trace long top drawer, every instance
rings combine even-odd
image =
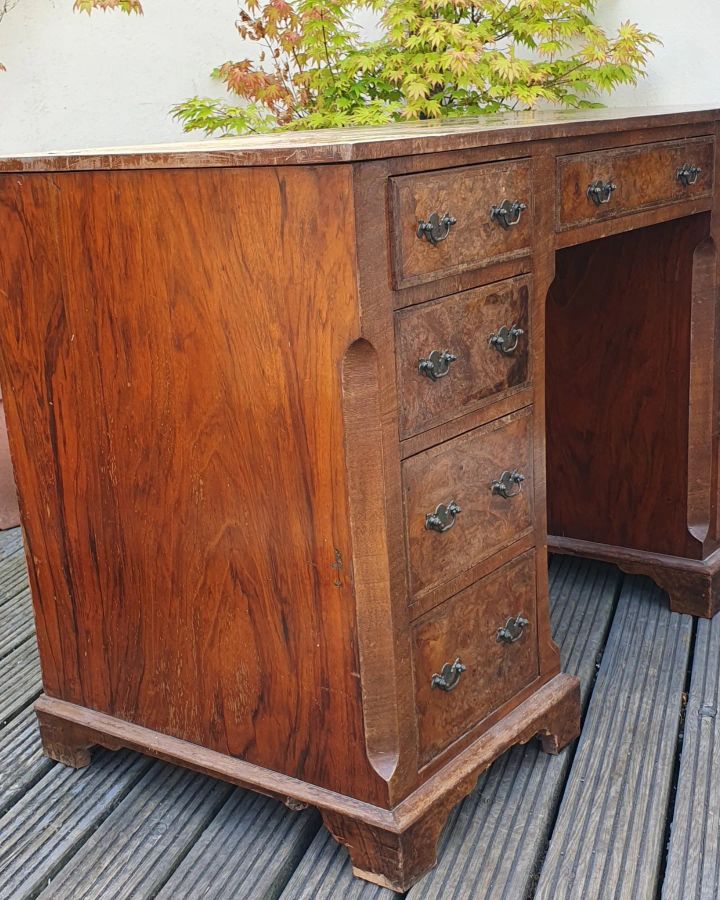
[[[712,195],[714,175],[714,140],[711,136],[702,138],[591,152],[559,157],[557,162],[558,190],[557,227],[562,230],[667,204]]]

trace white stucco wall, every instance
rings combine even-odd
[[[16,8],[0,23],[0,59],[9,71],[0,74],[0,154],[184,139],[183,134],[167,113],[172,104],[194,94],[207,95],[224,93],[208,77],[213,65],[243,55],[243,46],[233,27],[238,7],[237,0],[144,0],[145,17],[128,17],[115,13],[82,16],[71,13],[72,0],[18,0]],[[720,66],[717,61],[717,47],[720,36],[720,0],[599,0],[599,20],[608,25],[630,18],[660,35],[664,42],[651,64],[649,78],[636,89],[619,90],[608,102],[614,105],[720,102]]]

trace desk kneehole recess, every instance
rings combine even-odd
[[[676,608],[710,615],[718,607],[717,336],[715,109],[494,117],[490,120],[0,160],[0,250],[1,378],[24,524],[45,691],[36,706],[46,754],[69,765],[87,765],[92,745],[138,750],[280,798],[293,808],[315,805],[334,836],[348,847],[356,874],[401,892],[432,866],[445,817],[502,751],[539,735],[548,753],[561,749],[579,734],[579,683],[561,671],[549,624],[546,507],[554,549],[597,556],[658,578]]]

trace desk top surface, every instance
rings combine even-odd
[[[237,138],[221,138],[163,144],[47,152],[0,157],[0,171],[10,172],[166,168],[224,167],[260,165],[289,165],[350,162],[452,150],[459,150],[531,141],[626,131],[630,129],[709,123],[720,119],[720,108],[709,106],[704,108],[676,106],[605,109],[525,111],[468,118],[452,118],[370,128],[350,128],[295,132],[281,132]]]

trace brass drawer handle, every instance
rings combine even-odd
[[[419,220],[417,228],[417,234],[418,238],[427,240],[431,245],[435,246],[446,239],[450,233],[451,227],[457,223],[457,219],[446,212],[441,218],[438,213],[432,213],[429,217],[427,221]]]
[[[433,674],[431,681],[431,687],[434,689],[439,689],[446,692],[452,691],[458,684],[462,673],[466,671],[465,666],[458,657],[453,664],[446,663],[442,668],[440,673]]]
[[[520,614],[518,616],[509,618],[504,626],[500,627],[497,632],[496,638],[497,642],[504,643],[513,643],[517,641],[522,637],[524,630],[529,624],[529,620]]]
[[[696,184],[702,171],[701,167],[689,164],[685,164],[677,170],[676,175],[677,180],[684,186],[687,187]]]
[[[613,193],[618,188],[613,182],[598,180],[590,185],[587,190],[587,196],[597,207],[609,203]]]
[[[522,489],[522,484],[525,480],[525,476],[517,470],[507,470],[503,472],[498,480],[492,482],[491,487],[491,492],[504,498],[509,499],[521,493]]]
[[[499,224],[505,229],[515,226],[519,223],[523,212],[528,208],[526,203],[519,201],[512,201],[506,200],[499,206],[492,206],[491,211],[491,219]]]
[[[453,501],[447,504],[441,504],[437,506],[435,512],[426,514],[425,521],[425,529],[432,530],[441,533],[446,532],[454,526],[457,516],[461,511],[460,507]]]
[[[418,363],[418,369],[421,374],[435,381],[447,375],[450,369],[450,365],[457,360],[457,356],[448,351],[438,351],[436,350],[431,352],[427,358],[420,359]]]
[[[492,334],[489,339],[489,344],[503,354],[508,355],[512,354],[517,348],[519,339],[524,333],[523,329],[514,325],[509,328],[503,325],[497,332]]]

